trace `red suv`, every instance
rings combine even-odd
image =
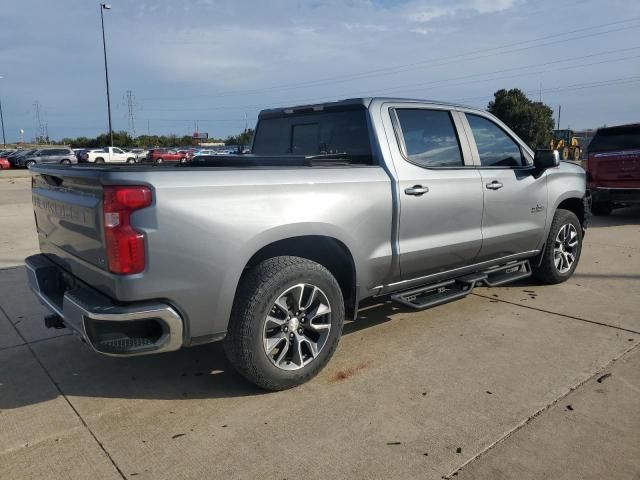
[[[592,212],[597,215],[608,215],[614,207],[623,206],[631,204],[640,204],[640,123],[598,129],[595,136],[588,147],[587,169],[587,184],[592,200]]]
[[[181,151],[170,149],[153,149],[155,150],[150,150],[147,156],[147,161],[150,161],[154,163],[175,162],[179,162],[183,163],[187,161],[188,157],[187,153]]]

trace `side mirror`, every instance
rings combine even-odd
[[[560,165],[559,153],[557,150],[545,149],[539,149],[535,151],[534,164],[535,168],[542,171],[547,169],[556,167]]]

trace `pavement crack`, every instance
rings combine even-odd
[[[126,476],[117,464],[113,458],[79,412],[68,398],[39,357],[36,354],[31,345],[17,328],[11,321],[9,316],[1,305],[0,310],[22,340],[36,361],[40,366],[46,375],[75,414],[85,428],[93,438],[99,447],[110,461],[113,466],[123,480],[126,480]]]
[[[621,353],[596,371],[569,388],[566,392],[535,412],[503,435],[495,441],[470,458],[449,474],[442,476],[443,479],[450,479],[456,476],[466,467],[473,462],[479,459],[491,450],[503,443],[514,434],[525,427],[535,419],[561,402],[569,395],[576,390],[587,383],[601,376],[605,370],[609,369],[622,358],[640,346],[640,342],[626,349]]]
[[[582,318],[566,314],[556,312],[515,302],[502,299],[498,297],[485,295],[473,292],[472,295],[480,297],[494,301],[501,302],[520,307],[562,317],[579,321],[607,327],[622,331],[628,332],[629,333],[640,334],[640,331],[630,329],[602,322]]]

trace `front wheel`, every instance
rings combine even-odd
[[[577,162],[578,161],[580,160],[581,154],[581,149],[577,147],[574,149],[573,156],[573,160]]]
[[[68,165],[72,162],[70,161],[71,160],[65,159],[60,162],[63,165]]]
[[[36,162],[32,160],[30,160],[26,162],[25,165],[26,168],[29,168],[36,164]]]
[[[548,236],[544,252],[539,265],[533,265],[533,276],[543,283],[554,284],[562,283],[572,276],[578,264],[582,248],[582,227],[576,215],[570,211],[559,209],[555,214]]]
[[[275,391],[295,387],[314,377],[330,360],[340,339],[345,315],[343,296],[338,283],[331,273],[322,265],[303,258],[288,256],[267,259],[250,270],[241,281],[235,299],[227,335],[225,339],[225,351],[229,360],[238,372],[250,381],[262,388]]]

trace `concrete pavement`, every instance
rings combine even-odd
[[[0,478],[148,478],[158,479],[240,478],[408,478],[596,478],[637,479],[640,475],[640,312],[640,209],[619,212],[607,219],[596,219],[587,234],[583,256],[576,276],[562,286],[544,287],[526,281],[510,287],[480,290],[461,301],[417,313],[386,303],[369,307],[358,321],[347,324],[339,349],[327,369],[309,384],[287,392],[264,393],[241,379],[229,367],[218,344],[154,356],[118,360],[97,355],[66,330],[45,330],[41,323],[43,309],[27,289],[22,267],[0,270]],[[28,222],[18,215],[0,218],[0,228],[22,238],[21,250],[0,248],[0,257],[10,263],[36,243]],[[17,189],[18,209],[29,210],[29,194]],[[0,184],[0,201],[6,198],[5,184]]]

